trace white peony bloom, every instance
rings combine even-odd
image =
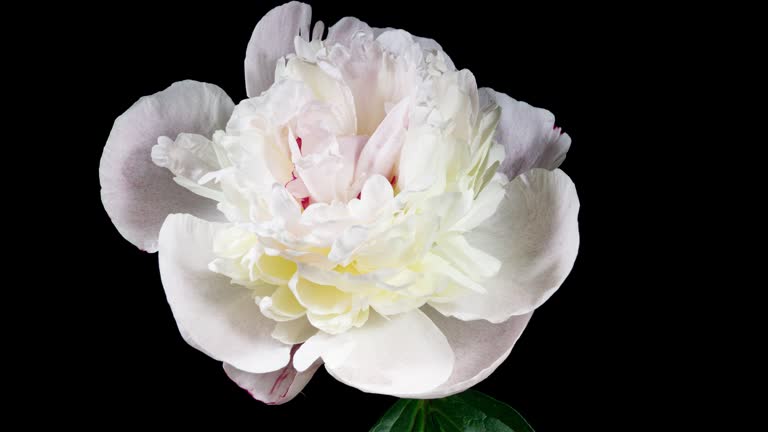
[[[236,106],[218,86],[191,81],[179,82],[157,94],[142,98],[115,121],[100,164],[103,205],[120,233],[139,248],[158,253],[162,282],[181,334],[189,344],[223,363],[227,375],[258,399],[275,405],[293,399],[322,363],[335,378],[362,391],[418,398],[437,398],[460,392],[486,378],[509,354],[534,310],[552,295],[572,269],[579,243],[577,220],[579,203],[573,183],[558,167],[570,146],[570,138],[554,126],[554,115],[489,89],[479,89],[471,72],[457,69],[436,42],[398,30],[372,28],[355,18],[344,18],[330,28],[326,39],[321,21],[310,34],[310,6],[294,2],[273,9],[257,24],[246,52],[245,69],[248,98]]]

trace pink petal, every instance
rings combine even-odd
[[[495,101],[501,108],[501,117],[496,133],[496,140],[505,146],[506,155],[500,169],[510,180],[534,168],[543,168],[552,170],[558,167],[565,158],[571,143],[571,139],[569,135],[562,132],[561,128],[555,126],[555,116],[547,110],[534,107],[488,88],[482,88],[480,92],[481,98],[487,101]]]
[[[173,213],[189,213],[210,220],[221,220],[221,215],[216,209],[215,202],[197,195],[176,184],[170,171],[154,164],[151,159],[152,147],[156,145],[160,136],[165,136],[175,139],[178,134],[184,132],[210,137],[215,130],[224,128],[228,119],[234,108],[234,104],[224,91],[215,85],[192,81],[181,81],[160,92],[140,99],[116,120],[105,145],[99,168],[102,200],[104,207],[118,231],[130,242],[141,249],[151,252],[157,251],[158,234],[167,215]]]
[[[258,96],[273,84],[276,64],[278,59],[294,51],[294,39],[296,35],[309,39],[309,28],[311,20],[311,9],[309,5],[297,2],[290,2],[272,9],[257,23],[246,50],[245,66],[246,88],[248,97]]]
[[[370,175],[381,175],[388,179],[392,178],[394,165],[399,158],[407,129],[410,101],[406,98],[393,107],[365,145],[355,168],[354,185],[355,196]]]
[[[223,367],[228,377],[240,387],[248,392],[253,398],[270,405],[278,405],[291,401],[305,386],[323,362],[319,360],[313,363],[309,368],[302,372],[298,372],[293,365],[293,355],[301,344],[296,344],[291,351],[291,362],[285,367],[276,371],[262,374],[249,373],[240,370],[224,362]]]

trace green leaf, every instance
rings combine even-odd
[[[473,390],[468,390],[463,393],[445,398],[432,400],[421,400],[401,399],[390,408],[373,428],[369,432],[534,432],[532,428],[520,414],[511,407],[484,394]]]

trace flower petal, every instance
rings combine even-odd
[[[334,135],[353,135],[357,129],[357,123],[354,96],[347,83],[342,80],[339,72],[333,66],[326,64],[326,69],[316,64],[306,62],[298,58],[292,58],[287,63],[280,77],[298,81],[309,87],[318,103],[307,106],[303,115],[298,119],[300,122],[295,133],[305,139],[310,134],[314,134],[318,132],[330,132]],[[311,139],[305,142],[307,151],[314,146]],[[309,132],[301,129],[310,129],[315,131]]]
[[[294,296],[287,286],[280,286],[273,292],[271,296],[263,297],[259,302],[259,307],[263,315],[271,319],[279,322],[288,321],[292,321],[305,315],[306,311],[296,300]]]
[[[228,377],[240,387],[248,392],[252,397],[269,405],[279,405],[290,401],[304,388],[322,363],[318,360],[303,372],[297,372],[292,362],[283,368],[273,372],[259,374],[244,372],[227,363],[223,363],[224,370]],[[299,346],[294,345],[291,356]]]
[[[318,357],[322,357],[326,364],[326,370],[339,381],[366,392],[394,395],[403,397],[429,392],[445,382],[453,371],[454,355],[448,341],[435,324],[420,309],[394,316],[386,319],[372,312],[368,321],[362,328],[354,328],[337,336],[319,333],[308,340],[296,353],[295,366],[299,371],[308,368]]]
[[[432,391],[413,396],[422,399],[441,398],[464,391],[485,379],[498,368],[509,355],[516,342],[528,324],[532,313],[512,317],[506,321],[498,324],[490,323],[484,320],[479,320],[468,322],[454,318],[446,317],[431,308],[423,308],[424,312],[437,326],[447,338],[455,354],[455,361],[452,375],[447,381]]]
[[[272,333],[272,337],[286,344],[299,344],[304,342],[312,336],[317,333],[317,329],[311,325],[306,316],[302,316],[302,317],[289,321],[278,322],[275,326],[275,328]]]
[[[290,345],[283,344],[270,336],[275,323],[263,316],[254,300],[253,294],[247,289],[230,283],[228,278],[210,271],[207,265],[214,259],[212,244],[215,234],[227,225],[207,222],[189,215],[174,214],[168,217],[160,232],[159,264],[161,276],[166,295],[181,333],[187,342],[215,359],[226,362],[245,372],[262,373],[278,370],[288,364],[290,357]]]
[[[291,291],[301,306],[314,313],[321,314],[337,314],[345,312],[351,307],[354,297],[351,295],[340,290],[333,286],[318,284],[303,278],[297,274],[291,280],[289,285]]]
[[[474,247],[500,260],[502,265],[498,274],[483,284],[487,291],[486,295],[466,291],[464,295],[448,302],[430,302],[432,306],[443,314],[465,320],[485,319],[493,323],[501,323],[511,316],[525,314],[533,310],[549,298],[563,282],[573,266],[579,246],[578,217],[579,202],[574,185],[568,176],[560,170],[550,171],[542,169],[534,169],[518,177],[506,186],[506,196],[494,215],[476,229],[465,234],[466,240]]]
[[[505,146],[506,156],[500,169],[510,180],[533,168],[545,168],[551,170],[560,166],[564,159],[571,143],[570,135],[561,132],[561,129],[555,126],[555,118],[552,113],[544,109],[536,108],[524,102],[517,101],[505,94],[496,92],[488,87],[480,89],[481,99],[486,102],[493,101],[501,107],[502,111],[500,120],[496,133],[496,140]]]
[[[246,49],[245,67],[246,89],[248,97],[257,97],[274,83],[277,60],[286,55],[294,52],[294,38],[298,35],[305,39],[310,38],[309,28],[311,20],[311,7],[306,4],[293,1],[277,7],[271,10],[257,23]]]
[[[214,85],[192,81],[181,81],[160,92],[140,99],[116,120],[105,145],[99,167],[102,200],[104,207],[115,226],[124,238],[141,249],[151,252],[157,251],[158,234],[165,218],[170,213],[183,212],[214,220],[221,218],[213,201],[190,192],[174,182],[172,173],[168,169],[155,165],[151,158],[152,149],[158,142],[158,138],[164,136],[175,138],[182,132],[211,136],[216,129],[223,128],[234,107],[233,103],[223,90]]]
[[[433,39],[416,36],[411,34],[412,39],[424,50],[436,52],[441,56],[448,70],[456,70],[454,63],[443,50],[441,46]],[[395,30],[397,30],[390,27],[385,28],[372,28],[374,38],[376,38],[383,33],[389,32]]]
[[[361,188],[369,177],[376,175],[381,175],[388,179],[392,177],[394,167],[400,155],[405,137],[410,103],[409,99],[404,99],[392,108],[367,142],[363,148],[356,166],[354,183],[356,187]]]
[[[326,39],[326,45],[330,47],[336,44],[340,44],[349,47],[354,36],[359,33],[364,33],[370,35],[373,39],[373,30],[365,22],[353,17],[343,17],[332,26],[329,28],[328,35]]]

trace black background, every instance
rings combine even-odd
[[[335,381],[322,368],[297,398],[283,406],[267,406],[253,400],[226,377],[219,363],[186,345],[179,334],[161,287],[156,255],[143,253],[124,240],[114,229],[100,202],[97,167],[113,121],[141,96],[155,93],[184,78],[219,84],[236,102],[244,98],[243,62],[246,45],[258,19],[280,2],[250,2],[246,7],[222,3],[161,9],[158,4],[73,8],[59,35],[63,38],[58,50],[42,50],[66,76],[64,90],[75,106],[67,116],[66,141],[75,148],[68,174],[77,181],[78,202],[72,222],[72,259],[78,265],[67,282],[67,307],[61,324],[71,324],[56,355],[69,366],[54,381],[66,384],[67,392],[57,393],[58,404],[76,407],[65,414],[80,422],[96,421],[105,426],[218,425],[217,429],[367,431],[396,398],[363,393]],[[574,142],[562,168],[574,181],[580,198],[580,252],[573,270],[559,291],[536,313],[510,356],[497,371],[475,388],[517,408],[538,431],[579,430],[629,430],[646,426],[648,406],[633,403],[639,388],[651,378],[650,367],[662,353],[643,349],[652,318],[637,315],[641,271],[630,267],[630,249],[639,235],[632,219],[643,213],[649,195],[641,190],[631,202],[624,199],[632,186],[623,174],[632,158],[630,140],[647,117],[637,118],[632,106],[657,68],[645,62],[643,50],[624,20],[603,20],[600,11],[582,7],[576,20],[572,11],[549,5],[537,10],[479,2],[464,3],[380,2],[313,2],[313,17],[330,25],[343,16],[355,16],[377,27],[395,27],[437,40],[459,68],[470,68],[480,84],[553,112],[558,123]],[[646,27],[641,39],[654,31]]]

